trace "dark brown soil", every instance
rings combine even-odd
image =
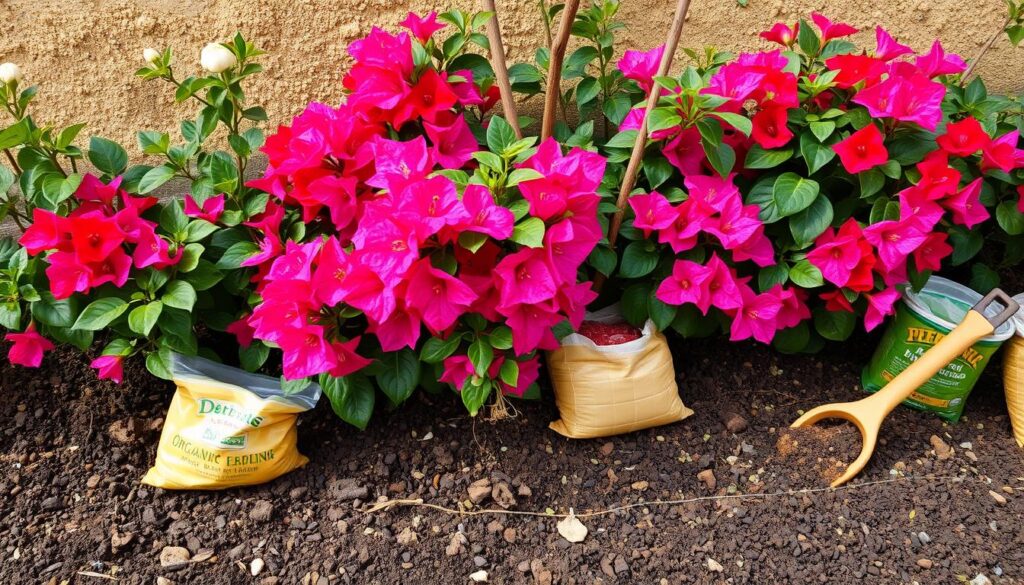
[[[794,429],[789,428],[781,431],[775,445],[777,456],[774,461],[786,468],[795,481],[804,480],[809,486],[817,481],[827,485],[842,475],[850,461],[857,457],[861,449],[861,437],[857,428],[848,423],[830,425],[820,424],[811,427]]]
[[[683,398],[697,413],[679,424],[604,440],[566,440],[546,428],[556,416],[552,400],[517,404],[520,416],[494,424],[468,419],[454,397],[419,394],[396,412],[379,411],[367,432],[359,433],[337,421],[325,400],[299,422],[300,449],[312,459],[310,465],[266,485],[214,493],[172,492],[141,486],[138,480],[153,461],[161,420],[172,390],[134,368],[122,388],[96,382],[85,358],[64,351],[48,356],[40,371],[0,365],[0,554],[0,583],[106,583],[87,572],[115,577],[119,583],[153,584],[158,576],[179,584],[284,583],[469,584],[469,574],[485,569],[491,583],[852,583],[957,583],[983,574],[995,584],[1024,582],[1024,456],[1012,441],[996,371],[986,376],[971,397],[961,423],[951,426],[927,414],[900,407],[883,428],[883,439],[869,465],[846,489],[832,490],[818,477],[794,477],[775,449],[781,432],[803,411],[821,403],[859,398],[859,371],[874,341],[859,340],[821,356],[780,356],[761,346],[701,341],[674,345]],[[399,506],[366,514],[378,500],[417,500],[451,509],[502,508],[541,515],[456,515],[430,508]],[[564,513],[573,508],[590,531],[583,543],[571,544],[561,537],[549,512]],[[186,547],[195,561],[178,568],[160,567],[160,553],[168,546]],[[249,574],[255,558],[265,563],[257,578]]]

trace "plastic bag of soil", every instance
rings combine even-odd
[[[157,451],[155,464],[142,479],[142,483],[166,489],[198,489],[211,490],[264,483],[306,464],[309,460],[297,451],[297,415],[314,407],[321,393],[319,386],[312,383],[301,391],[285,395],[279,379],[252,373],[200,358],[175,355],[172,364],[173,380],[177,387],[168,410]]]
[[[561,435],[572,438],[596,438],[625,433],[680,421],[694,413],[683,404],[679,396],[671,354],[664,336],[649,319],[636,339],[612,345],[600,345],[579,332],[563,337],[560,348],[547,353],[547,364],[561,418],[550,424],[550,428]],[[587,315],[586,321],[609,324],[624,322],[617,307],[613,306]]]
[[[1018,446],[1024,448],[1024,308],[1011,321],[1015,326],[1015,334],[1007,341],[1003,364],[1004,388],[1013,433]],[[1024,294],[1013,297],[1015,301],[1024,305]]]

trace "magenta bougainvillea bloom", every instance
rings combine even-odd
[[[868,170],[885,163],[888,159],[888,152],[884,144],[884,136],[874,124],[869,124],[863,128],[855,132],[842,141],[834,145],[833,149],[838,155],[846,171],[852,174],[856,174]]]
[[[979,177],[954,194],[943,200],[943,205],[952,212],[954,223],[970,228],[988,219],[990,214],[986,207],[981,203],[980,198],[983,179]]]
[[[867,301],[867,308],[864,319],[865,329],[871,331],[883,322],[884,318],[894,313],[894,305],[900,298],[900,292],[895,288],[888,288],[875,293],[864,294]]]
[[[653,191],[651,193],[632,196],[627,200],[635,215],[633,226],[644,231],[644,236],[649,236],[652,231],[664,229],[670,226],[675,218],[675,211],[670,202],[660,193]]]
[[[97,374],[100,379],[108,379],[119,385],[123,380],[123,364],[124,356],[118,355],[103,355],[91,361],[90,366],[97,370]]]
[[[975,117],[971,116],[957,122],[953,122],[947,125],[945,133],[937,137],[936,142],[947,153],[958,156],[970,156],[985,148],[991,142],[991,138]]]
[[[184,200],[184,211],[187,216],[202,219],[211,223],[217,223],[224,210],[225,197],[224,193],[220,195],[209,197],[203,201],[202,205],[197,204],[191,195],[185,195]]]
[[[400,23],[401,26],[409,30],[415,38],[425,45],[434,33],[444,28],[445,25],[437,22],[437,11],[432,11],[424,17],[419,16],[412,12],[409,12],[405,20]]]
[[[763,343],[770,343],[774,336],[777,329],[777,317],[782,308],[782,302],[779,297],[771,292],[757,294],[746,285],[739,288],[741,303],[734,315],[730,331],[730,340],[737,341],[752,338]]]
[[[759,36],[764,39],[790,48],[795,41],[797,32],[799,28],[799,23],[795,23],[792,27],[784,23],[779,22],[773,25],[772,29],[760,33]]]
[[[665,49],[664,44],[648,51],[626,50],[617,65],[625,78],[634,80],[645,92],[649,92],[653,86],[653,79],[656,74]]]
[[[818,12],[812,12],[811,16],[812,20],[821,32],[821,38],[823,43],[833,39],[850,36],[858,32],[858,29],[848,24],[839,22],[834,22]]]
[[[54,344],[45,338],[37,332],[34,323],[30,323],[24,332],[20,333],[11,332],[5,335],[5,340],[12,343],[8,355],[10,363],[32,368],[39,367],[46,352],[54,349]]]
[[[874,55],[877,59],[884,61],[889,61],[905,55],[914,53],[913,49],[905,45],[899,43],[883,28],[879,26],[876,29],[876,47]]]

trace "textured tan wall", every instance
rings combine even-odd
[[[0,0],[0,60],[21,63],[28,80],[41,86],[36,118],[59,124],[87,121],[86,134],[96,133],[133,144],[135,129],[172,129],[189,109],[175,104],[164,84],[142,82],[131,75],[140,64],[142,48],[174,46],[181,78],[198,68],[198,52],[205,43],[226,38],[238,29],[271,53],[263,59],[267,71],[251,89],[252,100],[266,105],[273,122],[285,121],[310,100],[339,101],[341,70],[347,65],[346,44],[367,32],[373,24],[394,28],[407,11],[444,7],[425,0],[409,2],[369,0]],[[749,49],[768,46],[755,35],[777,20],[791,20],[814,9],[864,28],[882,24],[916,49],[925,50],[936,36],[951,50],[972,56],[1004,18],[1004,0],[890,0],[883,2],[860,0],[753,0],[743,9],[732,0],[694,0],[682,44],[691,47],[712,45],[725,49]],[[647,48],[662,42],[675,3],[670,0],[624,0],[621,15],[628,25],[620,48]],[[512,60],[529,59],[543,37],[534,0],[498,0],[504,32]],[[1015,52],[1003,38],[979,69],[994,90],[1010,92],[1024,91],[1024,48]],[[476,5],[472,0],[457,0],[453,4],[467,9]],[[857,39],[873,46],[873,32]]]

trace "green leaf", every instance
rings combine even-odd
[[[789,271],[789,276],[793,283],[805,289],[810,289],[822,286],[824,283],[823,277],[820,270],[812,264],[807,259],[802,259],[794,264]]]
[[[615,270],[617,263],[617,256],[615,252],[606,246],[598,245],[592,251],[588,258],[588,263],[597,270],[606,276],[610,276]]]
[[[115,297],[107,297],[94,301],[87,306],[78,317],[72,328],[76,330],[98,330],[105,327],[125,312],[129,305],[123,300]]]
[[[858,174],[858,178],[860,189],[860,198],[867,198],[880,192],[884,186],[885,182],[885,176],[879,168],[873,168]]]
[[[90,162],[99,170],[105,174],[111,176],[116,176],[121,174],[127,166],[128,160],[128,155],[124,148],[112,141],[101,137],[93,136],[90,140],[88,155]]]
[[[168,380],[172,380],[173,376],[171,367],[172,361],[172,353],[170,349],[166,347],[161,347],[159,351],[150,353],[146,355],[146,364],[147,370],[155,376],[162,379]]]
[[[519,373],[519,363],[512,359],[506,359],[502,364],[499,373],[499,377],[504,383],[513,388],[514,388],[518,385]]]
[[[489,121],[486,136],[486,142],[489,149],[492,153],[499,154],[503,153],[510,146],[517,141],[515,133],[510,124],[503,118],[499,116],[492,116]]]
[[[726,112],[717,112],[717,111],[711,114],[723,120],[740,132],[749,137],[752,131],[752,121],[748,118],[739,114]]]
[[[219,229],[216,225],[202,219],[196,219],[189,222],[186,232],[185,242],[199,242]]]
[[[27,119],[24,119],[0,131],[0,149],[8,149],[22,144],[29,140],[30,136],[30,132]]]
[[[649,317],[649,298],[653,296],[652,283],[648,282],[640,282],[626,288],[622,295],[621,306],[623,317],[631,324],[641,328]]]
[[[511,329],[507,326],[501,325],[497,327],[489,334],[488,339],[491,346],[496,349],[503,350],[507,350],[513,348],[513,337]]]
[[[77,299],[73,297],[60,300],[56,300],[50,292],[46,290],[39,291],[40,300],[30,304],[30,308],[33,318],[46,325],[62,328],[71,328],[77,316],[78,304]]]
[[[462,335],[452,334],[447,339],[443,339],[436,337],[431,337],[425,342],[420,354],[420,358],[423,362],[431,364],[441,363],[445,359],[451,356],[459,346],[462,340]]]
[[[789,226],[795,241],[802,247],[811,243],[830,226],[834,214],[832,205],[828,197],[822,195],[817,197],[811,205],[804,210],[790,217]]]
[[[319,379],[320,386],[331,403],[332,409],[339,418],[361,430],[365,429],[373,413],[375,402],[375,393],[372,383],[365,375],[356,373],[342,378],[333,377],[327,374],[322,374]]]
[[[270,353],[270,348],[258,340],[254,340],[249,347],[245,347],[239,346],[238,351],[240,365],[247,371],[254,372],[260,369],[268,358]]]
[[[216,264],[216,268],[221,269],[235,269],[241,267],[241,263],[258,252],[259,248],[255,243],[248,241],[242,241],[234,244],[226,250]]]
[[[773,266],[766,267],[761,269],[758,274],[758,286],[760,291],[764,292],[776,285],[784,285],[789,279],[789,267],[785,262],[780,262]]]
[[[996,216],[998,224],[1010,235],[1019,235],[1024,233],[1024,215],[1018,209],[1016,201],[1004,201],[997,206],[996,211]]]
[[[477,376],[484,376],[493,361],[494,356],[492,347],[487,341],[482,338],[476,338],[470,345],[467,354],[473,366]]]
[[[650,241],[636,241],[631,243],[625,248],[619,270],[619,275],[625,278],[636,278],[644,276],[652,272],[656,267],[660,259],[660,255],[656,247]]]
[[[808,174],[812,175],[827,164],[836,156],[836,152],[829,146],[823,145],[819,143],[811,133],[805,133],[800,136],[800,142],[801,154],[807,164],[808,170]]]
[[[802,52],[806,55],[813,56],[817,56],[821,47],[820,39],[815,31],[805,20],[801,19],[799,25],[797,38],[797,42]]]
[[[475,417],[478,413],[480,409],[486,402],[491,392],[492,385],[490,379],[470,377],[464,383],[460,393],[463,403],[470,415]]]
[[[958,266],[963,264],[975,257],[981,250],[985,242],[984,238],[978,230],[971,230],[958,226],[954,226],[950,231],[950,243],[953,248],[951,260],[953,266]]]
[[[589,76],[582,79],[576,87],[576,93],[577,103],[580,105],[586,104],[596,98],[599,93],[601,88],[597,79]]]
[[[196,292],[192,285],[183,280],[176,280],[170,282],[166,287],[161,300],[167,306],[180,309],[187,311],[191,311],[195,304],[197,297]]]
[[[504,168],[504,163],[501,157],[494,153],[485,151],[479,151],[472,154],[473,159],[479,162],[483,166],[501,172]]]
[[[303,391],[310,386],[311,380],[307,377],[296,379],[288,379],[282,376],[280,380],[281,389],[283,396],[289,396],[297,394]]]
[[[732,147],[723,142],[714,143],[702,138],[702,146],[712,166],[720,176],[725,177],[731,172],[735,164],[735,152]]]
[[[666,108],[660,107],[652,110],[648,122],[648,131],[653,132],[678,127],[682,122],[682,118],[674,108]],[[635,142],[635,133],[634,140],[629,144],[630,148]]]
[[[772,193],[772,198],[780,216],[787,217],[805,209],[813,203],[819,192],[819,185],[816,181],[802,177],[790,171],[779,176],[775,181]]]
[[[163,309],[163,303],[160,301],[154,301],[135,308],[129,314],[128,320],[129,328],[133,331],[145,337],[149,336],[152,329],[156,324]]]
[[[979,262],[971,265],[971,277],[969,283],[970,288],[974,290],[988,292],[998,287],[1000,283],[1000,278],[998,273],[987,265]]]
[[[187,273],[195,269],[203,252],[205,251],[205,247],[196,243],[186,244],[183,251],[182,258],[176,266],[179,273]]]
[[[213,264],[205,260],[201,259],[197,261],[195,268],[187,273],[184,278],[198,291],[208,290],[221,281],[224,277],[223,273],[218,270]]]
[[[815,328],[820,335],[826,339],[834,341],[844,341],[851,335],[854,329],[856,321],[856,316],[852,313],[844,311],[829,311],[823,308],[818,308],[813,312]]]
[[[536,217],[530,217],[515,225],[511,240],[519,244],[532,248],[540,248],[543,244],[543,239],[545,232],[545,226],[544,221]]]
[[[755,143],[748,152],[744,164],[744,168],[749,169],[769,169],[777,166],[790,159],[794,151],[790,148],[786,148],[766,150]]]
[[[678,307],[664,303],[653,294],[648,297],[648,313],[651,320],[659,330],[665,330],[671,325],[676,316]]]
[[[139,182],[138,191],[141,194],[146,194],[155,190],[174,177],[175,173],[175,169],[167,165],[161,165],[152,169],[145,174]]]
[[[648,185],[651,190],[656,189],[668,180],[674,171],[674,167],[669,162],[666,158],[659,156],[649,156],[644,158],[642,162],[644,173],[648,181]]]
[[[375,363],[376,380],[379,387],[389,399],[393,406],[398,406],[408,399],[419,383],[420,375],[420,367],[419,358],[413,350],[406,348],[398,351],[386,353],[379,359],[379,365]]]
[[[160,227],[168,233],[176,236],[185,234],[189,223],[189,219],[184,213],[181,200],[176,199],[167,202],[162,209],[159,220]]]
[[[170,138],[168,134],[154,131],[139,131],[137,134],[138,144],[143,153],[153,155],[166,153],[169,147]]]
[[[828,120],[823,121],[814,121],[809,123],[809,127],[814,136],[816,137],[819,143],[824,143],[832,134],[835,130],[836,126],[835,122]]]
[[[806,322],[801,322],[795,326],[777,331],[772,341],[772,346],[782,353],[791,354],[803,351],[807,346],[810,339],[810,331]]]
[[[21,316],[22,316],[21,306],[18,301],[0,303],[0,327],[9,330],[16,331],[20,329]]]

